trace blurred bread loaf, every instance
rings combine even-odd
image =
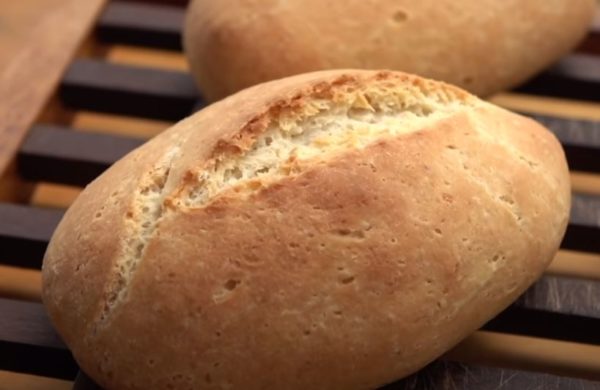
[[[413,373],[452,347],[518,297],[542,272],[554,256],[566,228],[570,203],[569,175],[563,151],[553,135],[536,122],[488,104],[455,87],[402,73],[341,70],[306,74],[256,86],[214,104],[172,127],[125,157],[87,187],[66,214],[51,240],[43,266],[43,298],[51,319],[83,369],[106,389],[369,389]]]
[[[204,96],[213,101],[255,84],[296,74],[324,69],[349,68],[398,70],[449,82],[482,96],[515,86],[551,64],[575,46],[588,29],[596,4],[595,0],[369,0],[286,0],[193,0],[190,5],[184,32],[184,45],[192,71]]]

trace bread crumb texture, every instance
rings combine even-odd
[[[552,135],[536,123],[481,101],[452,86],[400,73],[342,70],[302,75],[253,87],[215,104],[186,119],[125,157],[88,187],[68,211],[51,242],[44,263],[44,300],[51,318],[83,369],[104,387],[121,389],[280,388],[300,389],[373,388],[409,374],[436,358],[509,304],[540,275],[553,256],[565,231],[570,203],[568,171],[560,145]]]

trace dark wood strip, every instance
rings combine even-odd
[[[0,261],[5,264],[22,267],[40,269],[44,253],[51,236],[59,222],[64,212],[61,210],[37,208],[30,207],[7,203],[0,203],[0,247],[1,252]]]
[[[527,113],[522,114],[529,116],[545,125],[557,136],[565,150],[570,169],[574,170],[596,172],[600,172],[600,122],[595,121],[572,119],[560,118],[546,115]]]
[[[484,326],[485,330],[578,342],[596,344],[600,344],[600,298],[600,282],[596,281],[546,275],[537,282],[516,302]]]
[[[0,369],[71,380],[75,377],[78,368],[71,354],[53,329],[42,305],[37,303],[10,300],[0,298],[0,348]]]
[[[581,54],[574,54],[564,58],[550,69],[515,89],[519,92],[547,96],[551,96],[584,100],[600,101],[600,56],[596,56]]]
[[[119,43],[182,51],[181,38],[182,28],[186,10],[181,6],[158,4],[150,4],[123,2],[112,2],[107,7],[97,23],[96,32],[99,39],[104,42],[111,43]]]
[[[584,41],[577,47],[576,51],[578,52],[597,55],[600,54],[600,28],[596,27],[596,29],[592,30],[588,35]]]
[[[561,245],[562,248],[576,250],[600,253],[600,197],[588,195],[579,194],[572,196],[572,203],[570,219],[566,234]]]
[[[142,144],[144,140],[106,134],[72,131],[67,128],[49,125],[39,125],[32,128],[28,135],[19,152],[17,161],[19,171],[24,178],[34,181],[41,181],[56,182],[74,185],[84,186],[93,180],[111,165],[132,150]]]
[[[600,54],[600,5],[596,11],[595,17],[591,27],[589,33],[584,40],[577,49],[577,51],[589,53],[594,54]]]
[[[180,72],[113,64],[95,60],[81,59],[72,63],[64,76],[60,89],[60,96],[64,103],[73,108],[174,121],[182,119],[190,114],[200,98],[190,75],[186,73]]]
[[[102,390],[102,388],[96,384],[95,384],[93,380],[89,377],[82,371],[80,371],[75,380],[72,390]]]
[[[1,340],[15,343],[33,345],[43,347],[58,349],[67,349],[59,335],[55,332],[45,311],[42,304],[38,303],[0,298],[0,312],[7,315],[0,316],[0,324]]]

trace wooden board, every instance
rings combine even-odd
[[[32,17],[19,19],[32,29],[20,39],[11,41],[15,45],[7,62],[0,72],[0,139],[0,177],[5,173],[16,146],[20,143],[29,127],[47,102],[59,80],[60,76],[77,49],[104,4],[104,0],[67,0],[50,2],[38,0],[32,5],[46,10],[42,13],[35,13],[31,4],[26,6],[20,2],[9,2],[12,9],[28,10]]]

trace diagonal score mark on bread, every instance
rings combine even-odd
[[[101,312],[98,325],[103,325],[113,308],[117,306],[125,296],[129,282],[133,276],[137,266],[143,257],[147,245],[158,225],[165,210],[164,203],[166,195],[165,188],[174,160],[179,156],[180,150],[179,146],[176,146],[166,152],[140,181],[138,190],[133,199],[133,208],[126,215],[126,222],[129,232],[129,236],[126,240],[120,257],[115,264],[116,271],[107,289],[103,310]]]
[[[205,206],[230,189],[238,193],[251,193],[274,181],[292,175],[301,161],[330,158],[335,154],[351,149],[359,149],[383,138],[396,136],[420,130],[427,124],[449,116],[461,110],[475,106],[477,99],[452,88],[440,88],[440,83],[436,85],[403,83],[398,85],[383,80],[367,86],[344,85],[333,91],[333,96],[327,98],[313,97],[300,110],[292,108],[282,110],[254,141],[250,149],[237,156],[225,153],[216,157],[209,168],[195,172],[196,183],[191,184],[183,200],[183,204],[188,207]]]

